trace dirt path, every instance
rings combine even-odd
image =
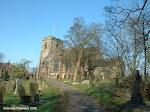
[[[59,88],[65,93],[69,96],[69,102],[67,106],[66,112],[107,112],[103,110],[101,106],[102,105],[97,104],[99,103],[91,97],[77,89],[67,85],[58,81],[54,79],[49,79],[49,81],[57,87]]]

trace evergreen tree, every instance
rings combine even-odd
[[[6,70],[3,76],[3,79],[6,81],[9,79],[8,70]]]

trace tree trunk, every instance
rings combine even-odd
[[[89,86],[90,88],[93,87],[93,76],[90,72],[89,75],[90,73],[89,80]]]
[[[78,60],[77,61],[77,62],[74,74],[73,81],[74,83],[76,81],[77,75],[80,67],[81,59],[83,53],[83,49],[81,49]]]
[[[80,67],[80,63],[81,59],[79,58],[77,62],[75,72],[74,73],[73,82],[75,82],[77,77],[78,71]]]

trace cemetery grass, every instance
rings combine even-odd
[[[86,93],[90,96],[91,96],[97,100],[98,100],[100,104],[104,106],[104,108],[108,109],[112,111],[119,112],[121,109],[124,103],[128,102],[126,101],[113,100],[116,98],[116,93],[112,91],[112,88],[117,89],[117,86],[116,86],[109,81],[104,81],[98,84],[94,84],[94,87],[91,88],[90,89],[88,84],[80,84],[72,85],[73,82],[69,80],[65,79],[57,79],[60,81],[65,83],[66,84],[74,87],[77,88],[82,91]],[[65,81],[66,81],[68,82],[63,82]]]
[[[45,82],[45,85],[47,85],[47,88],[44,88],[41,95],[40,100],[46,101],[45,102],[45,103],[41,105],[37,106],[37,110],[33,112],[55,112],[57,108],[59,109],[61,108],[60,105],[62,101],[62,97],[63,97],[60,92],[59,89],[58,89],[49,83]],[[21,101],[18,95],[14,95],[14,93],[13,92],[9,92],[9,94],[8,92],[4,98],[4,103],[11,107],[14,106],[19,106],[21,103]],[[25,88],[27,81],[24,81],[23,80],[22,84]],[[25,89],[27,94],[28,96],[29,94],[29,89]],[[27,110],[25,111],[20,111],[23,112],[28,112]],[[31,112],[30,110],[29,112]]]
[[[58,108],[61,103],[61,100],[60,100],[62,96],[58,89],[52,85],[50,85],[45,89],[44,90],[42,93],[42,95],[40,99],[42,100],[46,100],[48,102],[44,104],[40,106],[39,105],[37,112],[48,112],[46,111],[51,112],[55,112],[57,108]]]

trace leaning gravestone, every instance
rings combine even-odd
[[[83,83],[81,84],[89,84],[89,80],[85,80],[81,82]]]
[[[17,94],[17,90],[18,86],[22,84],[22,80],[19,78],[17,78],[16,81],[16,85],[15,94]]]

